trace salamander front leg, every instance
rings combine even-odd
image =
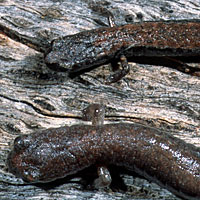
[[[97,189],[104,188],[104,187],[108,187],[111,183],[112,179],[109,171],[105,166],[99,166],[98,169],[98,176],[100,176],[96,179],[95,179],[94,183],[94,187]]]
[[[92,121],[92,125],[96,126],[99,125],[103,125],[104,123],[105,110],[105,106],[102,104],[91,104],[86,108],[82,111],[83,115],[82,117],[84,121]]]
[[[118,81],[128,74],[130,70],[130,67],[125,56],[123,55],[120,56],[120,60],[121,68],[123,69],[119,69],[109,76],[106,81],[106,84],[110,84]]]
[[[115,19],[114,21],[114,17],[111,13],[108,17],[108,22],[110,27],[112,27],[116,26]]]
[[[102,104],[90,104],[87,108],[83,110],[83,120],[90,121],[92,121],[92,125],[96,126],[100,126],[104,124],[105,108],[106,107]],[[110,175],[109,171],[106,166],[98,165],[97,166],[97,170],[98,178],[94,180],[93,186],[97,189],[102,188],[109,186],[112,180]]]

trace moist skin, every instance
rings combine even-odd
[[[43,131],[17,137],[14,142],[14,146],[7,159],[8,169],[12,173],[28,182],[36,183],[39,182],[49,182],[77,172],[93,164],[107,166],[111,164],[124,167],[128,169],[136,172],[148,179],[160,185],[180,197],[187,199],[200,199],[200,152],[198,148],[166,133],[162,133],[156,129],[132,123],[102,124],[102,117],[99,125],[96,120],[98,112],[92,112],[95,117],[93,121],[93,125],[78,125],[47,129]],[[99,109],[94,106],[97,111]]]

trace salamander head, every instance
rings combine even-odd
[[[75,60],[74,61],[75,54],[75,52],[72,52],[74,48],[73,46],[69,46],[67,43],[62,40],[57,39],[53,41],[52,40],[52,45],[48,52],[46,53],[45,58],[44,57],[45,62],[49,68],[55,71],[60,71],[62,72],[69,71],[77,64]],[[71,54],[73,53],[74,55]]]
[[[62,128],[63,127],[56,129],[49,129],[45,130],[41,133],[37,132],[27,135],[23,135],[16,138],[14,142],[13,148],[9,154],[7,159],[7,163],[8,171],[12,173],[16,176],[23,179],[24,181],[33,183],[40,182],[49,182],[59,178],[61,178],[73,173],[75,168],[77,167],[72,164],[77,162],[76,157],[70,153],[70,149],[73,142],[73,138],[68,137],[68,127]]]
[[[49,68],[55,71],[67,71],[72,73],[77,72],[99,65],[103,64],[108,60],[106,50],[107,52],[107,47],[102,47],[100,42],[96,47],[94,43],[94,38],[91,38],[90,33],[90,31],[86,31],[73,35],[71,35],[59,38],[52,41],[51,48],[46,54],[44,60],[45,58],[45,62]]]
[[[9,154],[7,160],[7,165],[9,172],[10,172],[28,182],[37,182],[39,174],[39,168],[36,166],[40,165],[40,161],[35,159],[34,160],[35,155],[33,151],[31,156],[30,157],[31,152],[29,151],[27,151],[31,145],[31,138],[27,135],[23,135],[25,136],[20,136],[16,138],[14,142],[14,146],[12,150]]]

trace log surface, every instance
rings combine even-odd
[[[117,176],[120,176],[121,180],[113,181],[114,186],[108,189],[98,191],[85,188],[83,182],[83,175],[75,176],[53,183],[37,185],[27,185],[7,172],[6,159],[12,145],[13,140],[20,134],[27,134],[39,130],[73,124],[84,123],[81,119],[81,111],[91,103],[104,103],[106,107],[106,123],[118,122],[137,122],[161,129],[197,146],[200,146],[200,116],[200,78],[185,74],[169,67],[131,63],[131,71],[124,79],[111,85],[102,84],[110,73],[109,66],[103,66],[81,75],[81,79],[71,79],[64,73],[52,71],[45,66],[42,52],[52,39],[57,37],[71,34],[107,25],[104,8],[113,13],[117,24],[122,24],[140,21],[142,15],[144,21],[156,20],[200,19],[200,0],[162,1],[138,1],[134,0],[128,1],[113,1],[109,0],[101,1],[78,0],[60,1],[43,0],[39,1],[23,1],[2,0],[0,4],[0,111],[1,115],[0,122],[0,199],[109,199],[178,199],[169,192],[135,175],[120,168],[112,167],[111,171]],[[24,45],[15,38],[15,34],[28,44]],[[27,38],[33,41],[36,46],[27,43]],[[189,64],[200,68],[199,63]],[[34,47],[41,44],[41,48]],[[118,182],[123,182],[122,187]]]

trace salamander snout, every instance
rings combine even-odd
[[[60,72],[64,72],[68,71],[68,68],[66,64],[65,65],[61,64],[63,63],[59,61],[58,56],[56,56],[56,53],[52,51],[53,52],[48,53],[44,58],[46,64],[48,68],[52,69],[52,70]],[[69,67],[70,69],[70,64]]]

